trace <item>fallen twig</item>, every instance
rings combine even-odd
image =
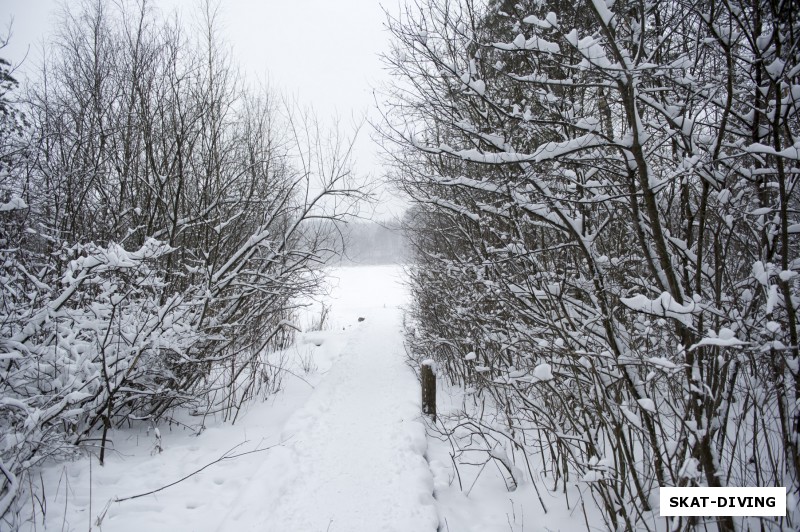
[[[269,450],[275,447],[283,445],[288,439],[264,448],[259,448],[236,454],[228,454],[248,442],[243,441],[224,453],[221,457],[209,463],[176,481],[147,492],[127,497],[113,499],[113,501],[118,503],[139,498],[159,492],[182,482],[215,464],[223,461],[233,459],[247,455]]]

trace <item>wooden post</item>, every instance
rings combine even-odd
[[[436,375],[434,369],[434,361],[429,359],[422,362],[421,369],[422,405],[422,413],[431,415],[433,422],[436,423]]]

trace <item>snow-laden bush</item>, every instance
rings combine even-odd
[[[399,78],[385,113],[387,138],[396,143],[396,181],[417,202],[407,219],[417,264],[410,271],[414,298],[409,343],[416,359],[434,358],[445,377],[471,391],[459,426],[473,428],[463,441],[499,457],[498,445],[536,482],[568,493],[577,481],[604,512],[608,529],[655,528],[658,485],[787,486],[791,510],[785,519],[715,519],[720,531],[744,526],[796,529],[800,482],[800,350],[800,244],[798,240],[800,103],[797,82],[800,20],[792,2],[560,2],[469,2],[430,0],[390,21],[396,45],[385,61]],[[675,518],[667,526],[673,530],[709,525],[704,520]]]
[[[198,431],[205,415],[217,413],[233,421],[245,400],[279,389],[282,367],[269,356],[293,340],[292,318],[298,301],[318,291],[322,264],[335,248],[335,227],[368,193],[355,182],[349,164],[349,143],[337,132],[323,134],[311,114],[287,102],[281,106],[269,92],[246,89],[216,31],[215,10],[207,3],[192,38],[175,18],[165,23],[149,5],[125,2],[74,5],[64,11],[39,80],[31,84],[24,101],[7,95],[17,84],[6,81],[6,62],[0,64],[0,319],[0,527],[15,525],[23,492],[32,486],[27,472],[43,461],[90,448],[105,460],[108,428],[141,419],[153,424],[181,406],[198,415]]]
[[[141,249],[129,252],[115,243],[105,247],[86,245],[73,250],[81,256],[69,263],[61,278],[61,286],[53,290],[42,290],[34,299],[18,297],[10,292],[4,302],[0,319],[0,350],[3,354],[3,367],[0,374],[0,426],[3,436],[0,445],[0,459],[7,474],[3,514],[7,508],[19,480],[26,471],[48,458],[73,454],[79,443],[93,435],[93,429],[129,417],[147,417],[153,405],[180,394],[172,372],[202,336],[195,330],[201,301],[187,302],[178,293],[162,299],[164,284],[152,266],[156,260],[172,250],[163,243],[149,239]],[[3,276],[11,290],[21,287],[19,275],[28,273],[14,259],[13,254],[6,252]],[[107,445],[104,429],[100,445],[101,462]]]

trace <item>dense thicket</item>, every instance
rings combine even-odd
[[[40,78],[24,98],[6,63],[0,63],[0,419],[0,526],[15,526],[17,504],[28,472],[46,458],[73,453],[83,442],[95,442],[104,461],[107,429],[124,421],[143,420],[155,424],[179,404],[204,415],[218,411],[233,419],[242,401],[260,392],[274,391],[280,381],[279,368],[269,355],[291,340],[296,299],[316,290],[322,254],[329,248],[333,225],[307,224],[306,220],[341,219],[359,197],[348,168],[348,147],[342,137],[324,136],[309,114],[291,105],[278,103],[269,92],[246,89],[216,31],[215,12],[208,4],[190,33],[177,21],[162,19],[148,3],[88,2],[65,10],[44,62]]]
[[[460,440],[500,461],[515,483],[548,479],[553,490],[579,480],[604,513],[608,529],[657,528],[657,486],[787,486],[789,512],[785,518],[671,519],[672,531],[702,526],[795,529],[800,521],[800,357],[798,351],[800,177],[800,11],[789,0],[523,1],[423,0],[390,23],[396,47],[385,59],[396,76],[383,130],[393,147],[396,182],[417,204],[407,219],[417,263],[410,273],[415,304],[409,338],[414,357],[436,359],[444,376],[472,392],[458,425],[481,435]]]

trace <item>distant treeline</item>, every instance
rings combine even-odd
[[[342,225],[339,229],[341,233],[340,244],[344,249],[331,250],[331,262],[345,265],[368,264],[392,264],[406,261],[407,256],[405,239],[401,230],[400,222],[394,221],[386,222],[359,222]],[[341,254],[338,258],[333,256]]]

